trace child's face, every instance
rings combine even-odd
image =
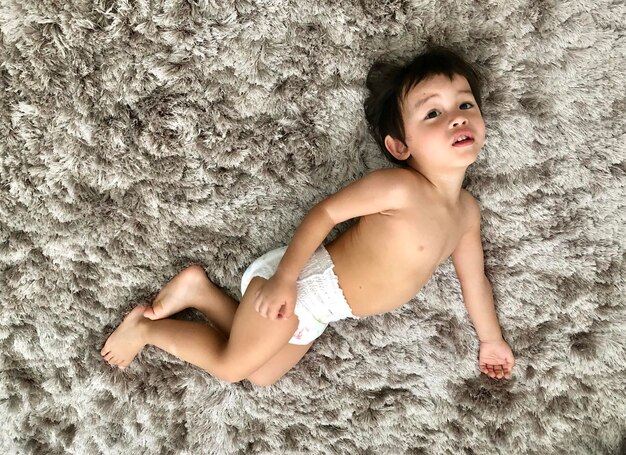
[[[484,143],[485,135],[485,126],[481,113],[467,81],[463,76],[455,75],[452,81],[445,75],[438,75],[417,84],[405,97],[402,110],[405,132],[405,142],[408,148],[400,147],[406,156],[411,155],[418,163],[432,165],[439,167],[449,167],[450,165],[467,166],[476,160],[479,151]],[[465,146],[453,146],[454,137],[462,131],[469,131],[474,140],[473,144]],[[421,105],[419,101],[434,93],[440,95],[428,99]]]

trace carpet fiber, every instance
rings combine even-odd
[[[253,453],[422,454],[615,454],[626,448],[624,249],[625,126],[625,9],[623,1],[344,1],[120,1],[5,0],[0,3],[0,452],[10,454],[249,454]],[[478,371],[476,334],[467,315],[451,259],[442,264],[424,288],[406,305],[385,315],[333,323],[294,369],[271,387],[225,382],[150,345],[124,372],[108,365],[98,351],[132,306],[146,304],[175,275],[192,262],[201,263],[212,281],[238,300],[242,272],[257,256],[287,243],[311,206],[374,169],[390,166],[368,135],[363,113],[366,71],[378,57],[409,58],[430,43],[451,46],[473,61],[486,81],[483,95],[486,142],[463,184],[481,203],[485,269],[492,286],[501,327],[518,360],[511,381],[489,379]],[[191,308],[176,318],[206,321]],[[325,243],[349,227],[354,220],[336,226]]]

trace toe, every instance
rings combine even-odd
[[[107,361],[110,361],[113,356],[112,352],[108,352],[104,357]]]
[[[144,317],[151,319],[154,319],[155,315],[154,311],[152,307],[147,307],[144,311],[143,313]]]
[[[152,312],[152,314],[156,317],[160,317],[160,316],[164,311],[163,301],[158,301],[153,304],[151,308]]]

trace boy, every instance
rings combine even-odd
[[[289,245],[266,253],[251,264],[242,277],[242,301],[238,304],[207,279],[203,269],[195,264],[181,272],[160,291],[151,307],[136,306],[108,339],[100,353],[110,364],[125,368],[146,344],[152,344],[231,383],[246,379],[258,385],[272,385],[300,360],[330,322],[350,317],[357,318],[391,311],[415,297],[439,265],[451,255],[460,282],[465,304],[480,341],[479,370],[492,378],[510,378],[515,358],[500,332],[490,285],[484,273],[480,228],[480,208],[476,200],[461,187],[467,167],[475,161],[486,136],[480,108],[480,84],[476,73],[460,56],[443,48],[434,48],[416,57],[409,65],[374,64],[366,81],[371,94],[364,105],[371,132],[387,158],[402,168],[380,169],[351,184],[314,206],[296,231]],[[187,307],[198,308],[217,328],[201,323],[166,318]],[[360,220],[326,246],[321,244],[335,225],[359,216]]]

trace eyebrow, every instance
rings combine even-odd
[[[428,96],[417,101],[414,105],[414,109],[416,110],[424,104],[425,102],[434,97],[440,96],[437,92],[436,94],[432,94]],[[459,94],[472,94],[472,92],[473,91],[465,89],[467,90],[463,90],[456,92]]]

